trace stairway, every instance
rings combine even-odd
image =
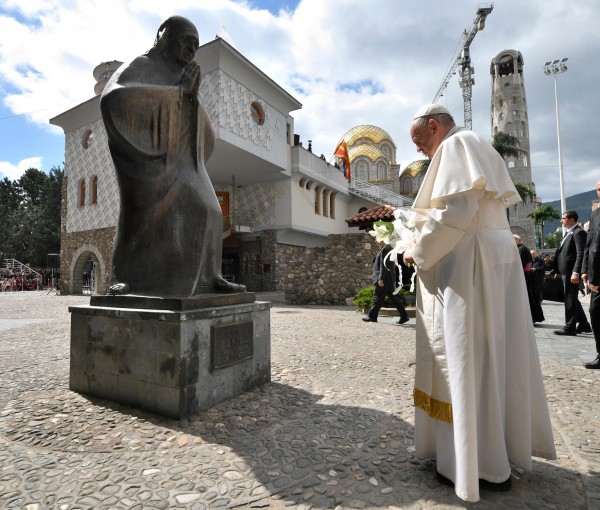
[[[387,189],[362,180],[353,177],[349,187],[350,193],[360,197],[365,198],[381,205],[389,205],[397,207],[410,207],[414,201],[413,199],[395,193]]]
[[[42,278],[41,274],[24,264],[20,262],[15,259],[4,259],[4,264],[2,269],[6,269],[11,271],[14,273],[22,274],[22,273],[35,275],[37,277]]]

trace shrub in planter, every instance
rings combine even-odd
[[[373,285],[362,288],[358,291],[352,304],[358,308],[368,310],[373,306],[373,298],[374,286]],[[413,306],[415,301],[415,291],[411,292],[403,288],[398,294],[403,301],[405,306]],[[383,306],[386,307],[394,308],[394,306],[386,295]]]

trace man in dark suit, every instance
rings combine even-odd
[[[565,319],[565,325],[563,329],[553,332],[558,335],[567,335],[574,336],[578,333],[586,333],[592,330],[578,297],[580,278],[582,271],[583,260],[587,237],[586,231],[577,225],[578,215],[576,211],[569,210],[562,215],[561,222],[567,230],[560,245],[555,254],[554,261],[555,278],[562,277],[564,289]]]
[[[582,279],[588,286],[591,291],[589,311],[591,324],[596,344],[597,358],[593,361],[583,365],[588,369],[600,369],[600,294],[599,290],[600,284],[600,206],[593,210],[589,224],[589,229],[582,270]],[[600,180],[596,184],[596,191],[600,199]]]
[[[392,247],[388,245],[383,245],[374,260],[373,269],[373,282],[374,286],[373,305],[367,317],[362,318],[366,322],[377,322],[379,312],[387,295],[399,312],[400,316],[398,324],[402,324],[408,321],[409,317],[399,296],[394,294],[396,286],[396,282],[395,263],[391,257],[386,258]]]

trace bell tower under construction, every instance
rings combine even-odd
[[[519,140],[520,155],[516,157],[504,157],[510,175],[516,185],[523,185],[532,192],[531,196],[526,198],[523,202],[509,208],[508,215],[511,230],[516,234],[520,235],[524,243],[531,248],[537,245],[534,230],[534,221],[527,216],[539,205],[534,197],[535,191],[535,185],[532,181],[529,136],[529,125],[523,72],[524,62],[521,53],[515,50],[504,50],[492,59],[490,68],[492,89],[491,102],[491,125],[492,137],[498,133],[505,133],[515,137]]]

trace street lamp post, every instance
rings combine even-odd
[[[561,216],[566,212],[566,201],[564,189],[563,163],[562,156],[560,132],[560,124],[559,107],[557,83],[557,75],[566,71],[567,69],[566,62],[569,58],[561,58],[563,59],[546,62],[544,65],[544,71],[545,75],[551,75],[554,77],[555,99],[557,131],[559,166],[559,174],[561,205]],[[565,232],[565,228],[563,226],[563,236]]]

